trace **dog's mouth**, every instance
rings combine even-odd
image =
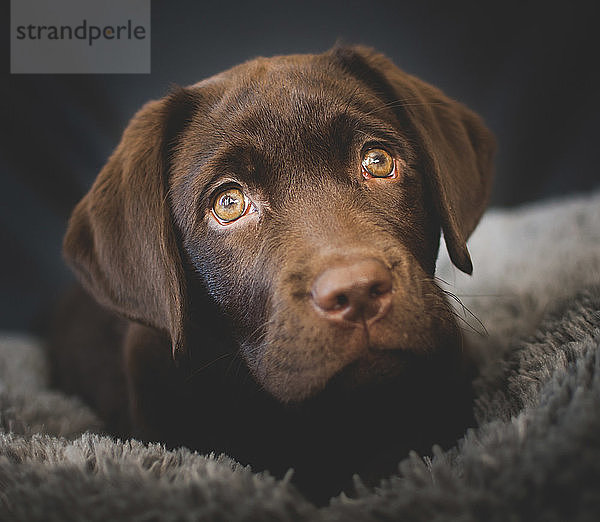
[[[412,408],[411,403],[422,404],[424,396],[436,396],[449,382],[459,378],[463,372],[458,358],[449,354],[423,354],[401,350],[368,350],[364,355],[345,366],[327,379],[323,386],[315,387],[299,400],[285,402],[288,408],[305,412],[310,415],[318,414],[331,415],[339,419],[351,419],[360,416],[374,420],[379,417],[389,415],[389,412],[399,406]]]
[[[261,365],[259,360],[253,361],[258,367],[249,366],[255,378],[269,393],[282,402],[291,406],[305,404],[312,401],[322,401],[324,397],[334,398],[339,395],[338,399],[343,401],[349,394],[361,396],[383,384],[388,383],[403,376],[407,369],[415,366],[414,361],[418,356],[407,350],[374,348],[369,346],[369,337],[362,331],[356,331],[355,336],[332,357],[323,359],[317,358],[313,361],[309,357],[293,368],[280,363],[274,371],[270,366]]]
[[[363,403],[367,406],[376,402],[387,400],[390,395],[412,395],[422,388],[429,386],[435,387],[435,382],[443,372],[458,374],[461,362],[455,357],[449,354],[421,354],[405,350],[383,351],[370,349],[361,357],[347,365],[331,377],[322,389],[314,394],[308,401],[350,401],[355,404]]]
[[[460,354],[453,342],[451,346],[439,346],[432,350],[424,350],[419,347],[412,349],[408,346],[392,346],[384,344],[376,344],[378,338],[369,335],[367,329],[356,328],[352,335],[345,338],[346,342],[325,354],[315,351],[308,353],[303,359],[294,357],[291,364],[286,360],[276,360],[275,364],[268,358],[279,355],[277,351],[259,352],[262,357],[247,360],[250,369],[258,383],[278,400],[289,405],[298,405],[313,401],[334,400],[345,401],[350,396],[356,396],[357,401],[389,386],[397,388],[399,384],[409,387],[416,381],[426,381],[436,373],[434,369],[444,367],[452,373],[459,365]]]

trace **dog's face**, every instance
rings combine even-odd
[[[258,383],[280,401],[296,403],[320,393],[326,386],[353,387],[410,373],[410,361],[414,356],[459,355],[460,339],[453,313],[433,276],[442,228],[451,257],[459,269],[472,271],[465,242],[482,213],[490,186],[493,139],[477,116],[433,88],[405,74],[382,57],[362,49],[337,49],[324,54],[254,60],[145,106],[131,122],[120,145],[90,191],[73,214],[65,244],[66,256],[98,299],[127,316],[169,332],[176,353],[185,349],[186,312],[193,297],[186,287],[186,269],[194,272],[215,305],[230,318],[244,359]]]

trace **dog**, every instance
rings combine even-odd
[[[432,86],[400,70],[385,57],[368,48],[338,46],[322,54],[258,58],[144,105],[128,125],[119,144],[89,191],[72,212],[64,242],[64,256],[93,300],[79,296],[68,308],[69,325],[61,322],[61,331],[72,340],[56,344],[53,357],[57,383],[83,395],[100,413],[113,433],[211,452],[224,452],[256,470],[266,469],[279,477],[293,467],[295,484],[318,504],[343,490],[352,495],[353,474],[369,486],[392,473],[409,450],[429,452],[432,444],[452,445],[472,422],[472,370],[453,310],[434,276],[442,230],[449,256],[458,269],[470,274],[473,266],[465,243],[485,210],[491,186],[495,140],[478,115]]]

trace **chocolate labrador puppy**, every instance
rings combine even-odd
[[[70,324],[60,329],[72,342],[55,343],[55,374],[63,387],[81,392],[100,412],[115,433],[228,454],[242,462],[279,475],[294,467],[297,487],[318,503],[351,486],[353,473],[370,485],[393,472],[410,449],[427,452],[433,444],[452,445],[471,421],[470,374],[454,312],[433,277],[442,229],[453,264],[466,273],[473,271],[466,243],[486,205],[492,178],[493,137],[477,115],[428,84],[401,71],[386,58],[364,47],[337,47],[323,54],[258,58],[145,105],[131,120],[117,149],[71,217],[64,244],[66,258],[89,293],[122,320],[95,312],[95,328],[85,323],[95,305],[78,300],[69,310]]]

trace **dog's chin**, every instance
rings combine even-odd
[[[292,407],[314,400],[320,400],[324,396],[343,395],[351,393],[358,393],[401,376],[404,372],[408,362],[414,357],[404,350],[373,350],[363,346],[359,347],[355,345],[341,356],[324,361],[316,361],[314,365],[306,362],[304,366],[299,368],[279,368],[268,372],[254,371],[254,377],[263,389],[279,402]]]
[[[406,372],[411,366],[414,355],[402,350],[384,351],[369,350],[364,356],[351,363],[331,377],[322,389],[312,396],[346,396],[355,394],[364,395],[390,385],[405,377]]]
[[[321,367],[307,370],[291,375],[279,375],[280,382],[287,382],[287,386],[275,385],[268,381],[260,383],[265,390],[279,402],[293,408],[312,408],[314,404],[323,407],[364,404],[367,409],[374,403],[382,403],[399,394],[416,396],[422,388],[427,388],[429,392],[447,381],[446,377],[459,378],[464,371],[464,363],[456,350],[425,353],[403,349],[383,349],[365,348],[359,356],[335,369]]]

